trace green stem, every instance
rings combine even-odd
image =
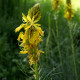
[[[58,50],[59,54],[60,64],[62,69],[63,75],[64,77],[65,76],[64,71],[63,66],[62,57],[61,53],[60,48],[59,35],[58,26],[57,13],[57,9],[55,13],[56,19],[56,38]],[[64,78],[64,80],[65,80],[65,77]]]
[[[54,29],[52,29],[52,32],[56,42],[57,43],[56,35]]]
[[[48,36],[46,42],[46,61],[48,66],[48,59],[47,59],[49,55],[48,56],[49,48],[49,44],[51,32],[49,31],[51,31],[50,28],[51,30],[50,23],[50,13],[48,16],[48,20],[49,24],[48,22],[49,26],[48,24],[49,29]]]
[[[35,69],[36,80],[39,80],[39,76],[38,67],[37,63],[34,65]]]
[[[73,56],[74,67],[75,69],[76,80],[78,80],[78,77],[76,64],[75,54],[74,47],[73,38],[71,26],[71,21],[69,21],[69,25],[70,33],[71,43]]]
[[[60,49],[59,37],[58,26],[57,15],[57,11],[55,12],[56,20],[56,31],[57,37],[56,35],[57,39],[57,44],[58,48],[59,56],[61,66],[62,68],[62,57]]]

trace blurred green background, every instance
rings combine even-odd
[[[15,28],[19,26],[22,22],[22,14],[23,12],[26,16],[28,12],[28,11],[32,6],[38,2],[40,2],[41,14],[41,20],[38,22],[43,26],[41,26],[44,32],[43,43],[42,41],[39,45],[39,49],[43,50],[45,53],[46,54],[41,54],[39,62],[40,68],[39,73],[40,71],[40,80],[77,80],[76,78],[74,66],[73,60],[73,56],[71,46],[70,34],[69,30],[69,26],[67,21],[64,17],[64,15],[65,5],[61,5],[61,8],[59,12],[58,19],[59,34],[60,48],[62,58],[63,68],[64,69],[62,69],[59,58],[58,49],[55,38],[54,31],[56,34],[56,28],[54,11],[52,11],[52,0],[15,0],[0,0],[0,80],[34,80],[34,72],[32,71],[28,62],[27,55],[23,55],[19,54],[20,49],[18,45],[17,36],[18,38],[18,33],[15,33]],[[78,77],[77,75],[78,80],[80,79],[80,12],[79,7],[80,7],[78,3],[80,2],[79,0],[76,1],[72,0],[73,4],[75,10],[73,11],[75,12],[74,17],[71,22],[72,33],[73,35],[73,39],[75,50],[75,56],[77,69]],[[67,0],[63,0],[65,1]]]

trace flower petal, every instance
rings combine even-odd
[[[14,30],[16,31],[14,32],[19,32],[25,25],[26,24],[22,24]]]
[[[20,32],[20,33],[17,40],[20,41],[20,38],[23,39],[23,35],[24,37],[23,32]]]
[[[27,19],[31,22],[32,22],[31,18],[29,17],[31,16],[27,16]]]
[[[20,54],[24,54],[28,53],[28,51],[20,51]]]
[[[41,24],[34,24],[34,26],[41,26]]]
[[[45,53],[43,51],[39,51],[41,53]]]
[[[26,27],[25,30],[27,30],[32,26],[30,25]]]
[[[24,14],[23,12],[22,15],[22,19],[26,22],[27,22],[27,18]]]
[[[39,35],[42,35],[43,37],[44,33],[41,28],[42,27],[39,27],[35,26],[36,30],[41,34]]]

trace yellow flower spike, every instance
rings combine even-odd
[[[64,17],[68,20],[70,20],[73,16],[74,18],[74,15],[69,13],[68,11],[66,12]]]
[[[52,10],[56,10],[56,11],[60,8],[60,4],[64,4],[63,3],[61,0],[53,0],[52,5]]]
[[[20,51],[20,54],[27,54],[29,52],[27,51]]]
[[[29,64],[32,65],[36,65],[39,59],[40,53],[45,53],[43,52],[38,50],[38,45],[42,40],[41,36],[45,35],[44,34],[44,33],[41,28],[40,26],[42,25],[37,23],[40,19],[41,17],[40,9],[40,5],[38,4],[34,6],[29,10],[29,11],[27,16],[26,16],[22,13],[23,24],[21,24],[17,29],[16,27],[15,32],[19,32],[22,28],[24,28],[24,32],[20,32],[20,33],[17,40],[21,43],[19,45],[21,48],[20,54],[27,54],[28,53],[27,57],[29,60]]]
[[[72,9],[71,0],[67,0],[66,2],[67,6],[66,4],[65,15],[64,16],[68,21],[72,19],[74,16],[73,11],[75,10]]]
[[[22,24],[14,30],[16,31],[14,32],[19,32],[25,25],[26,24]]]
[[[27,54],[28,52],[27,58],[29,59],[29,63],[32,67],[33,64],[35,67],[35,69],[36,71],[37,69],[37,71],[34,72],[37,72],[35,73],[37,77],[38,75],[38,70],[37,62],[38,62],[40,55],[40,53],[45,53],[43,51],[39,51],[38,49],[38,45],[42,40],[41,36],[45,35],[44,34],[44,33],[41,28],[40,26],[42,25],[37,23],[40,19],[41,17],[40,6],[41,5],[37,4],[36,5],[32,7],[29,11],[27,16],[26,16],[22,13],[23,24],[21,24],[17,29],[16,27],[15,32],[19,32],[22,28],[24,28],[24,32],[20,32],[20,33],[17,40],[21,43],[19,45],[21,48],[20,54]],[[38,78],[35,80],[39,80],[39,76]]]
[[[24,14],[23,12],[22,15],[22,19],[26,22],[27,22],[27,18]]]

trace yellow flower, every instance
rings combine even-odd
[[[23,39],[24,35],[23,36],[23,32],[20,32],[20,33],[17,40],[20,41],[20,39]]]
[[[35,27],[36,29],[40,34],[42,37],[44,34],[44,33],[41,28],[42,27]]]
[[[64,13],[66,14],[64,15],[67,20],[70,20],[73,16],[74,18],[74,15],[69,13],[68,11]]]
[[[67,6],[66,4],[65,15],[64,16],[67,20],[71,20],[72,18],[73,17],[74,17],[73,11],[71,3],[71,0],[67,0],[66,2]]]
[[[33,27],[37,28],[35,27],[40,26],[42,25],[35,23],[38,21],[34,21],[34,15],[32,19],[28,16],[27,17],[27,18],[29,22],[29,26],[28,26],[24,29],[27,30],[32,27]]]
[[[62,4],[64,3],[60,0],[53,0],[52,5],[52,10],[58,10],[60,8],[60,4]]]
[[[31,37],[29,41],[31,42],[29,43],[36,45],[42,41],[41,37],[38,32],[35,32],[32,37]]]

